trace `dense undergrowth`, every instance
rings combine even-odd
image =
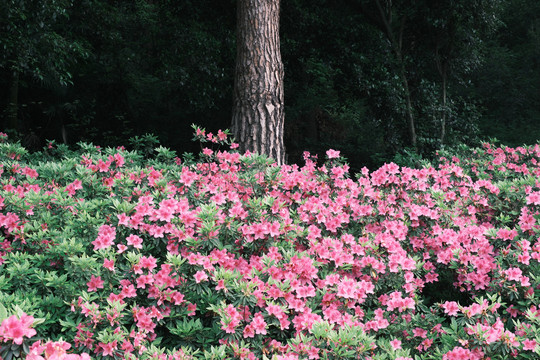
[[[441,155],[438,163],[417,170],[392,164],[351,176],[338,151],[329,150],[324,165],[305,153],[305,166],[276,166],[262,156],[236,153],[226,133],[208,134],[197,128],[196,137],[205,145],[199,158],[186,155],[182,160],[166,148],[157,148],[152,154],[80,144],[76,151],[52,144],[41,153],[32,154],[3,136],[0,146],[0,305],[0,357],[35,359],[311,359],[536,359],[540,353],[539,268],[540,147],[500,148],[486,144],[481,149],[459,148]]]

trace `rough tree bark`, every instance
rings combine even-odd
[[[243,152],[248,151],[270,156],[280,165],[285,162],[285,152],[283,140],[284,130],[284,102],[283,79],[284,73],[283,64],[281,59],[279,29],[280,0],[237,0],[237,52],[234,91],[234,103],[232,119],[232,131],[240,146],[239,150]]]

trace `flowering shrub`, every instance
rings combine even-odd
[[[365,169],[353,179],[338,151],[329,150],[324,165],[305,153],[305,166],[276,166],[264,156],[236,153],[227,132],[209,133],[197,128],[195,135],[204,146],[199,160],[187,155],[181,160],[170,149],[156,148],[154,157],[123,149],[104,149],[83,143],[78,151],[52,147],[35,156],[4,139],[0,146],[0,301],[13,313],[16,307],[44,321],[31,328],[28,318],[19,317],[21,335],[0,335],[4,344],[17,344],[21,336],[52,339],[21,351],[26,354],[51,354],[48,348],[67,350],[71,343],[75,351],[97,358],[160,359],[450,359],[533,359],[539,355],[539,291],[540,147],[461,149],[453,155],[443,153],[437,167],[414,169],[388,164],[373,172]]]
[[[68,354],[66,351],[72,346],[68,343],[63,341],[49,341],[44,344],[39,340],[34,339],[31,345],[32,337],[37,333],[32,327],[40,321],[26,314],[17,308],[19,316],[15,315],[6,318],[7,313],[5,307],[0,304],[0,345],[0,359],[4,359],[9,360],[13,359],[42,360],[50,359],[51,360],[90,360],[89,355],[85,353],[81,355],[73,354]]]

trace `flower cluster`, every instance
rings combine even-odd
[[[67,350],[71,348],[71,344],[64,341],[49,341],[45,343],[41,341],[35,341],[29,346],[24,342],[30,340],[36,334],[36,330],[32,328],[35,318],[23,312],[20,317],[13,315],[8,318],[3,320],[0,325],[0,359],[5,358],[23,358],[27,360],[90,360],[90,356],[85,353],[80,355],[74,354],[68,354]]]
[[[60,329],[35,328],[44,335],[56,338],[61,330],[78,351],[105,358],[188,359],[192,358],[289,359],[367,358],[430,359],[434,353],[443,359],[480,359],[504,355],[526,359],[540,350],[536,341],[540,324],[540,240],[540,199],[540,146],[513,149],[488,146],[463,154],[442,154],[438,165],[415,170],[390,163],[372,172],[365,168],[353,180],[338,151],[329,150],[323,166],[305,153],[305,166],[287,165],[278,167],[262,156],[205,148],[199,162],[186,157],[182,162],[161,149],[160,156],[168,160],[142,162],[141,157],[126,150],[85,148],[83,153],[69,154],[62,162],[47,164],[6,160],[0,180],[0,228],[3,233],[1,271],[11,276],[6,288],[17,297],[25,290],[42,303],[57,303]],[[196,128],[196,138],[215,145],[232,145],[225,131],[212,134]],[[46,345],[36,345],[35,351],[47,354]],[[73,170],[58,178],[58,168]],[[65,342],[55,348],[67,350]]]
[[[34,323],[34,318],[25,314],[21,314],[23,315],[19,318],[15,315],[10,316],[9,318],[4,320],[0,325],[0,340],[4,342],[12,342],[15,344],[21,345],[25,337],[29,338],[36,335],[36,331],[32,327],[33,321]]]

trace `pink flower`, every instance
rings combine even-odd
[[[115,154],[114,154],[113,158],[116,163],[116,167],[118,168],[123,166],[125,162],[124,158],[121,154],[117,153]]]
[[[448,352],[443,356],[443,360],[469,360],[478,359],[478,357],[473,353],[469,350],[462,347],[454,347],[454,349]]]
[[[115,271],[114,266],[114,260],[104,259],[104,263],[103,266],[107,269],[114,272]]]
[[[117,244],[118,250],[118,254],[120,254],[126,251],[129,248],[126,245],[122,244]]]
[[[36,170],[26,167],[25,166],[22,170],[23,174],[30,178],[32,178],[34,179],[38,177],[38,174]]]
[[[316,292],[315,288],[313,286],[309,285],[310,286],[300,286],[296,288],[296,290],[298,298],[302,298],[313,297],[315,296]]]
[[[226,140],[227,136],[228,135],[221,130],[218,130],[218,132],[217,136],[220,141],[222,141]]]
[[[114,342],[108,343],[101,343],[99,344],[103,350],[103,356],[111,355],[112,356],[114,352],[117,348],[118,344],[117,345],[117,340],[112,341]]]
[[[133,246],[133,247],[138,249],[142,249],[142,244],[143,240],[139,236],[135,235],[132,234],[126,238],[127,244]]]
[[[536,191],[538,192],[533,192],[528,195],[526,199],[526,203],[529,204],[540,205],[540,192]]]
[[[518,234],[516,230],[502,229],[500,229],[497,233],[497,237],[503,240],[511,240],[515,238]]]
[[[413,329],[413,332],[414,336],[424,338],[426,338],[427,334],[427,330],[420,328],[416,327],[418,328]]]
[[[166,199],[161,202],[159,208],[156,212],[157,218],[162,221],[168,222],[173,218],[175,211],[175,210],[177,203],[174,199]]]
[[[255,334],[255,332],[253,328],[254,327],[250,325],[246,325],[243,332],[243,337],[246,338],[253,338]]]
[[[218,285],[214,288],[217,290],[224,290],[225,292],[229,292],[228,291],[226,287],[224,279],[220,279],[219,281],[218,279]]]
[[[267,311],[269,315],[273,315],[280,319],[286,316],[282,308],[278,305],[272,304],[268,304],[266,308]]]
[[[446,313],[451,316],[456,316],[459,310],[459,308],[457,302],[453,301],[448,302],[448,301],[443,304],[442,305],[443,308],[445,312]]]
[[[266,330],[266,325],[267,325],[261,313],[259,311],[254,317],[251,324],[256,334],[260,334],[264,335],[267,333]]]
[[[82,189],[82,184],[81,180],[78,180],[78,179],[73,182],[67,185],[65,189],[68,193],[71,196],[75,195],[76,190],[81,189]]]
[[[111,162],[110,160],[106,162],[105,162],[101,159],[99,159],[98,162],[97,167],[100,173],[101,172],[107,172],[109,169],[110,164],[111,166]]]
[[[534,351],[537,345],[537,341],[528,339],[523,341],[523,350],[527,350]]]
[[[432,343],[433,345],[433,340],[431,339],[426,339],[422,341],[422,342],[419,346],[419,347],[421,346],[422,347],[424,351],[431,347]]]
[[[521,280],[522,273],[521,269],[520,269],[516,267],[513,267],[506,270],[504,272],[506,275],[508,280],[512,280],[519,281]]]
[[[236,329],[240,323],[241,320],[243,320],[243,315],[247,315],[245,313],[241,313],[230,303],[223,311],[222,315],[221,324],[221,328],[227,333],[235,333]],[[249,328],[246,334],[248,337],[251,331]],[[251,326],[253,331],[255,331],[255,329],[252,322]]]
[[[143,268],[147,268],[150,272],[151,271],[158,265],[156,265],[157,259],[151,256],[145,257],[147,256],[142,256],[139,261],[139,266]]]
[[[355,281],[347,278],[345,278],[338,284],[338,288],[337,295],[344,298],[353,298],[357,295],[356,283]]]
[[[390,294],[390,298],[387,302],[388,311],[393,311],[394,309],[398,309],[400,313],[401,312],[406,311],[404,310],[409,309],[414,310],[415,306],[415,302],[414,299],[410,298],[411,297],[402,298],[402,293],[397,291]]]
[[[29,351],[29,352],[26,357],[26,360],[45,360],[45,358],[41,356],[46,347],[41,345],[41,341],[36,341],[30,346]]]
[[[24,337],[33,337],[37,332],[33,329],[31,327],[34,321],[33,317],[23,313],[19,320],[16,315],[12,315],[12,316],[4,320],[0,326],[0,339],[3,338],[3,342],[12,341],[16,344],[21,345]]]
[[[330,149],[326,151],[326,154],[329,160],[330,159],[339,158],[340,156],[340,151],[335,150],[331,149]]]
[[[208,278],[207,274],[204,271],[200,270],[202,271],[197,271],[194,276],[196,283],[199,283],[203,281],[206,281]]]
[[[70,349],[72,345],[66,342],[62,341],[53,342],[49,341],[45,346],[45,351],[46,359],[51,360],[58,360],[65,359],[66,357],[66,350]]]
[[[402,349],[401,348],[401,343],[403,342],[399,341],[401,340],[395,339],[390,342],[390,343],[392,346],[394,350]]]
[[[116,236],[116,229],[109,225],[102,225],[99,229],[98,233],[98,237],[92,243],[94,246],[94,250],[104,249],[110,247],[113,243]]]
[[[91,275],[91,278],[89,282],[87,284],[89,293],[90,292],[97,291],[98,288],[103,288],[104,281],[102,280],[100,276],[96,277],[93,275]]]
[[[194,316],[196,313],[197,305],[195,304],[191,304],[191,303],[187,305],[188,316]]]

